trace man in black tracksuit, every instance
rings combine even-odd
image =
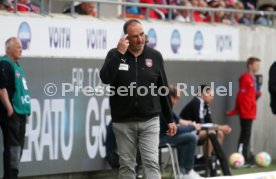
[[[145,36],[143,28],[140,22],[134,19],[125,22],[124,29],[125,36],[120,39],[117,47],[109,51],[104,64],[100,72],[101,81],[106,84],[110,84],[112,93],[116,93],[110,96],[110,102],[113,130],[115,134],[118,148],[120,165],[119,174],[120,179],[135,179],[135,165],[137,149],[138,146],[141,154],[144,171],[147,179],[161,179],[158,161],[158,151],[160,126],[159,115],[162,110],[168,121],[168,135],[174,135],[176,132],[176,127],[172,120],[172,113],[170,100],[168,91],[164,90],[164,86],[168,89],[167,81],[163,65],[163,59],[161,53],[145,45]]]
[[[269,72],[269,84],[270,100],[270,106],[273,114],[276,114],[276,62],[274,62],[271,66]]]

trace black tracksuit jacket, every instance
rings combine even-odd
[[[149,47],[145,46],[141,56],[136,57],[128,51],[123,55],[118,52],[116,48],[110,50],[107,55],[105,62],[100,72],[100,77],[103,83],[110,85],[115,94],[110,96],[110,101],[112,121],[115,122],[122,122],[145,121],[153,117],[158,116],[162,110],[168,122],[172,122],[172,115],[171,102],[168,94],[164,96],[157,95],[158,87],[164,86],[168,86],[163,64],[163,56],[157,51]],[[128,95],[124,96],[119,96],[117,90],[119,86],[129,87],[132,82],[137,83],[133,86],[137,86],[133,89],[133,93],[132,95],[129,89]],[[137,94],[137,89],[142,86],[147,87],[149,92],[144,96]],[[151,90],[148,87],[152,84],[155,86],[153,96]],[[141,87],[141,92],[144,92]],[[159,91],[163,91],[164,95],[164,89]]]
[[[269,72],[269,84],[270,100],[270,106],[273,114],[276,114],[276,62],[274,62],[271,66]]]

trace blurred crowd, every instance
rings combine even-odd
[[[27,12],[40,13],[40,4],[38,2],[29,0],[18,0],[17,3],[17,11],[22,12]],[[0,0],[0,10],[13,11],[14,11],[15,7],[14,2],[13,0]]]
[[[248,10],[254,10],[270,12],[276,11],[276,0],[125,0],[125,2],[139,3],[154,4],[169,5],[173,5],[190,8],[188,7],[212,8],[225,9]],[[180,10],[172,10],[172,18],[177,21],[184,22],[189,22],[193,21],[198,22],[211,22],[213,18],[215,23],[236,24],[240,24],[249,25],[252,23],[267,26],[272,26],[274,20],[272,16],[265,15],[264,13],[261,13],[252,18],[249,14],[245,14],[240,12],[237,12],[232,15],[231,13],[222,11],[216,11],[213,15],[207,11],[192,11],[184,9]],[[18,0],[17,7],[16,7],[19,12],[27,12],[40,13],[40,6],[39,1],[33,0]],[[92,2],[82,2],[74,6],[74,14],[96,16],[96,4]],[[135,18],[144,18],[147,12],[147,8],[142,8],[135,6],[128,6],[126,9],[126,17]],[[168,9],[162,8],[151,8],[148,13],[149,18],[158,19],[164,19],[169,18],[169,13]],[[0,0],[0,10],[14,11],[15,5],[13,0]],[[62,11],[63,13],[67,14],[71,13],[71,8],[68,8]]]
[[[126,0],[126,2],[131,2],[153,4],[173,5],[185,7],[213,8],[222,9],[250,10],[263,11],[271,12],[276,11],[276,0]],[[241,12],[234,13],[233,18],[231,13],[220,11],[214,13],[213,17],[214,22],[218,23],[233,24],[231,23],[238,24],[250,25],[252,22],[256,24],[267,26],[273,25],[273,16],[264,15],[264,13],[260,13],[260,15],[256,15],[252,20],[250,15],[241,13]],[[195,11],[193,12],[185,9],[186,10],[173,10],[173,19],[177,21],[184,22],[188,22],[192,21],[199,22],[212,22],[212,14],[207,11]],[[168,9],[157,8],[159,9],[151,9],[149,12],[149,18],[160,19],[168,18],[169,14]],[[131,7],[127,7],[127,14],[139,14],[146,15],[146,8]]]

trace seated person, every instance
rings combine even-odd
[[[177,14],[174,20],[181,22],[188,22],[192,21],[190,19],[190,15],[189,10],[182,9],[178,9],[176,14]],[[182,1],[177,5],[180,6],[187,7],[191,7],[191,3],[188,1]]]
[[[213,123],[211,116],[210,103],[213,101],[214,97],[213,93],[210,86],[206,85],[201,85],[200,87],[199,85],[200,91],[198,95],[198,96],[193,98],[182,110],[179,116],[183,119],[194,121],[194,122],[203,124],[206,123]],[[230,133],[232,129],[227,125],[221,125],[215,124],[215,129],[216,127],[218,141],[222,144],[224,139],[224,136]],[[203,141],[206,137],[206,130],[202,130],[200,131],[199,132],[199,139]],[[212,150],[212,145],[208,145],[210,146],[209,155],[211,154]],[[215,132],[211,130],[210,130],[209,132]]]
[[[135,6],[127,6],[126,9],[126,13],[131,14],[140,14],[140,10],[139,7]],[[139,0],[126,0],[126,2],[135,3],[139,3]]]
[[[160,141],[163,143],[169,143],[174,144],[177,146],[178,156],[178,161],[180,166],[180,170],[183,179],[194,178],[202,178],[193,170],[194,166],[194,159],[197,142],[197,138],[198,139],[196,134],[191,132],[200,129],[200,125],[195,123],[188,122],[181,119],[175,114],[173,114],[173,119],[174,121],[177,125],[177,132],[175,136],[168,136],[166,133],[167,129],[168,131],[166,120],[163,114],[161,114],[160,117]],[[176,87],[172,85],[169,86],[169,91],[171,98],[171,99],[173,106],[177,103],[180,97],[180,96],[176,95],[179,94]]]
[[[149,10],[149,18],[158,19],[164,19],[167,14],[168,14],[168,10],[164,8],[154,8]],[[165,5],[166,3],[161,0],[140,0],[140,3],[151,4],[161,4]],[[147,10],[145,9],[147,8],[141,8],[140,11],[143,15],[146,15]]]
[[[74,11],[76,14],[83,15],[87,15],[94,16],[95,18],[96,14],[96,10],[95,3],[91,2],[82,2],[78,5],[74,6]],[[63,13],[66,14],[70,14],[71,10],[71,8],[66,9]]]
[[[17,3],[17,10],[20,12],[35,12],[33,8],[31,6],[31,0],[18,0]]]
[[[223,165],[226,167],[221,169],[225,170],[223,173],[227,175],[231,173],[230,172],[225,155],[221,147],[222,144],[224,139],[224,136],[230,133],[232,129],[227,125],[222,125],[214,124],[211,117],[210,103],[213,101],[214,97],[213,93],[210,86],[206,85],[203,85],[199,86],[198,96],[194,97],[182,110],[179,116],[183,119],[194,121],[194,122],[202,124],[207,123],[212,123],[213,125],[213,130],[208,130],[208,134],[206,130],[201,130],[198,132],[199,138],[199,144],[201,144],[205,141],[208,136],[209,138],[208,144],[206,143],[208,147],[208,154],[209,158],[214,152],[219,159],[222,166]],[[215,152],[213,149],[214,147],[216,150]],[[215,144],[218,143],[217,145]]]
[[[273,26],[273,20],[272,16],[266,15],[259,15],[255,16],[255,24],[266,26]],[[272,4],[265,4],[267,3],[263,4],[258,8],[259,11],[272,12],[274,11],[274,5]]]

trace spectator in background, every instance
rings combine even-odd
[[[155,9],[150,9],[149,12],[149,18],[158,19],[164,19],[167,15],[168,11],[167,9],[159,8],[153,8]],[[140,0],[140,3],[151,4],[161,4],[166,5],[167,3],[165,1],[161,0]],[[141,14],[146,15],[146,8],[141,8]]]
[[[245,159],[246,165],[250,165],[254,164],[254,157],[250,150],[250,143],[251,131],[253,122],[256,118],[257,106],[256,102],[257,98],[261,95],[261,92],[257,90],[257,83],[254,75],[259,71],[260,65],[260,59],[254,57],[250,57],[247,61],[247,72],[243,73],[239,79],[239,90],[236,99],[236,104],[234,110],[227,112],[228,116],[239,114],[240,120],[240,125],[241,129],[240,136],[238,144],[238,151],[243,154]]]
[[[31,0],[18,0],[17,3],[17,10],[20,12],[36,12],[32,9],[31,4]]]
[[[266,26],[272,26],[273,24],[273,20],[272,16],[264,15],[258,15],[256,16],[255,17],[255,24]],[[271,4],[262,4],[259,8],[258,10],[261,11],[269,12],[273,12],[274,10],[274,6]]]
[[[35,13],[39,14],[40,12],[40,3],[36,2],[31,2],[29,5],[33,11]]]
[[[221,11],[219,11],[214,13],[214,21],[215,23],[219,23],[221,22],[227,24],[231,24],[231,21],[229,19],[225,18],[225,13]],[[213,8],[219,8],[224,9],[226,6],[225,2],[221,0],[207,0],[208,6],[208,7]],[[210,16],[207,16],[204,20],[204,22],[210,22],[212,21],[211,14],[208,15]]]
[[[237,25],[238,24],[250,25],[250,20],[247,18],[246,18],[244,14],[239,12],[234,13],[234,19],[232,19],[232,14],[233,16],[232,12],[225,12],[224,20],[225,19],[229,20],[228,21]],[[233,3],[234,2],[228,2],[226,7],[228,8],[226,9],[233,9],[240,10],[244,10],[244,7],[242,3],[241,2],[237,2]]]
[[[167,4],[172,5],[176,5],[182,1],[184,0],[167,0]]]
[[[9,1],[10,0],[0,0],[0,10],[12,11],[13,10],[13,6],[12,5]]]
[[[139,7],[135,6],[127,6],[126,9],[126,13],[131,14],[140,14],[140,10]],[[137,3],[139,3],[139,0],[126,0],[126,2]]]
[[[208,14],[208,12],[206,11],[195,11],[193,15],[194,21],[197,22],[203,22],[206,17]],[[208,6],[205,0],[199,0],[195,2],[195,0],[192,0],[190,1],[193,7],[207,8],[206,7]]]
[[[213,168],[213,165],[216,165],[216,156],[220,161],[221,167],[225,175],[230,175],[231,173],[228,165],[227,160],[221,146],[224,140],[225,135],[229,135],[232,130],[228,125],[221,125],[213,123],[211,112],[210,103],[214,100],[214,95],[213,91],[209,85],[200,85],[198,88],[198,96],[194,97],[181,111],[180,116],[182,119],[189,120],[201,124],[201,128],[204,124],[208,123],[212,125],[212,129],[206,130],[201,130],[198,132],[199,138],[199,145],[206,144],[205,149],[208,145],[208,153],[206,157],[210,157],[210,162],[212,162],[211,167],[211,176],[216,176],[216,168]],[[208,141],[206,140],[208,137]]]
[[[173,118],[174,122],[177,124],[177,132],[175,136],[167,136],[166,132],[168,129],[166,119],[164,115],[162,113],[160,116],[160,141],[164,143],[169,143],[173,144],[177,146],[178,158],[178,160],[180,168],[181,176],[182,174],[181,179],[195,179],[202,178],[193,170],[194,168],[194,160],[198,138],[195,132],[201,128],[200,124],[197,124],[190,121],[186,121],[182,119],[173,112]],[[171,98],[172,104],[174,107],[180,99],[180,95],[178,90],[175,86],[171,85],[169,87],[169,93]]]
[[[199,5],[199,0],[189,0],[192,6],[194,7],[198,7]]]
[[[190,19],[190,15],[189,10],[179,9],[178,11],[177,9],[175,20],[181,22],[188,22],[192,21]],[[191,7],[191,3],[188,1],[182,1],[177,5],[180,6],[187,7]]]
[[[235,19],[237,23],[245,25],[250,25],[251,23],[249,19],[248,20],[247,16],[242,13],[237,12],[236,14],[235,12]],[[239,2],[235,2],[233,6],[234,8],[235,9],[240,10],[244,10],[244,6],[243,3]]]
[[[96,7],[94,2],[82,2],[78,5],[74,6],[74,11],[76,14],[83,15],[96,16]],[[65,14],[70,14],[71,12],[71,8],[69,8],[64,11]]]
[[[255,10],[256,9],[258,0],[238,0],[242,2],[246,10]]]

